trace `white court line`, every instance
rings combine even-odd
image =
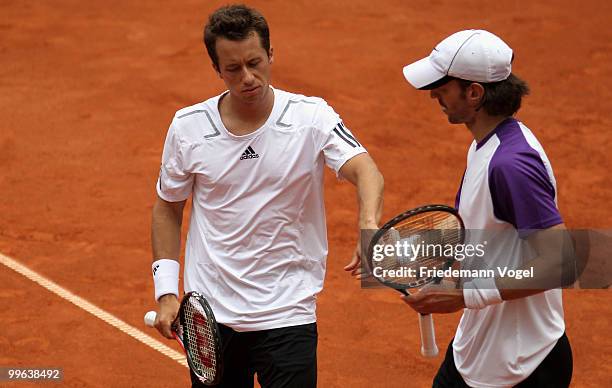
[[[185,356],[139,330],[126,323],[113,315],[105,311],[82,298],[63,288],[57,284],[14,260],[0,253],[0,263],[15,271],[68,301],[98,318],[120,330],[146,345],[156,350],[186,367],[188,366]]]

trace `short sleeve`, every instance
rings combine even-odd
[[[555,201],[555,188],[542,161],[537,153],[525,153],[516,154],[513,158],[508,158],[492,163],[489,174],[489,186],[493,202],[494,213],[497,218],[512,224],[518,230],[521,237],[526,237],[531,231],[548,228],[563,222]]]
[[[168,131],[163,151],[162,160],[157,186],[157,194],[164,200],[170,202],[179,202],[187,199],[191,193],[193,184],[193,176],[190,172],[185,170],[183,156],[181,141],[177,132],[176,124],[173,122]]]
[[[320,135],[320,149],[323,153],[326,165],[338,174],[342,166],[350,159],[359,154],[367,152],[366,150],[351,131],[343,122],[340,117],[327,103],[323,102],[318,110],[315,122],[315,129]]]

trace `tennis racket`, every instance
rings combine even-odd
[[[173,335],[184,351],[190,368],[204,385],[213,385],[219,383],[222,373],[222,366],[221,343],[218,326],[211,308],[205,298],[197,292],[190,292],[185,295],[181,303],[177,317],[171,327]],[[150,311],[145,314],[144,321],[147,326],[154,327],[156,311]]]
[[[457,211],[453,208],[443,205],[428,205],[407,211],[397,216],[386,223],[374,234],[368,248],[366,261],[370,271],[378,281],[387,286],[395,289],[405,295],[409,295],[407,289],[420,288],[431,282],[439,283],[443,278],[430,275],[432,270],[446,270],[454,263],[454,257],[447,252],[454,252],[456,246],[463,243],[465,239],[465,227]],[[421,354],[426,357],[435,357],[438,353],[433,322],[431,314],[419,314],[419,322],[421,338]],[[393,254],[382,254],[381,248],[390,245],[394,247]]]

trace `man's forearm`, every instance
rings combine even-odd
[[[359,211],[359,228],[364,229],[376,229],[381,217],[383,202],[383,198],[384,180],[376,165],[370,156],[366,153],[362,153],[349,160],[340,170],[340,174],[357,188]]]
[[[164,203],[160,198],[153,206],[151,235],[153,260],[164,258],[169,259],[178,259],[180,254],[181,244],[181,236],[182,214],[184,203]]]
[[[358,175],[357,182],[357,187],[359,203],[359,227],[363,229],[370,228],[376,228],[379,224],[382,212],[383,202],[383,197],[384,181],[382,176],[376,167],[374,165],[366,167],[362,173]]]
[[[530,261],[517,271],[526,270],[532,272],[534,277],[524,277],[520,278],[510,277],[499,277],[495,279],[495,283],[503,300],[510,300],[522,298],[552,289],[568,286],[575,281],[575,269],[573,260],[567,256],[560,256],[554,259],[539,257]]]
[[[563,224],[538,232],[528,240],[539,254],[535,259],[529,261],[517,270],[528,270],[533,273],[533,277],[524,277],[520,278],[510,277],[501,277],[494,280],[503,300],[509,300],[521,298],[536,294],[551,289],[563,287],[573,284],[576,280],[576,261],[574,248],[570,237]]]

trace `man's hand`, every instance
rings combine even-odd
[[[452,313],[461,310],[465,308],[465,304],[463,296],[463,289],[455,289],[455,282],[445,282],[438,284],[428,284],[416,293],[406,296],[402,296],[403,301],[416,311],[423,314],[438,313]]]
[[[350,275],[354,277],[359,280],[367,276],[361,264],[362,260],[361,259],[361,245],[359,241],[350,261],[344,268],[345,271],[350,271]]]
[[[157,330],[165,337],[170,339],[174,338],[171,331],[171,325],[177,317],[180,304],[177,298],[174,294],[166,294],[159,298],[158,303],[158,313],[154,325]]]
[[[372,275],[368,273],[368,272],[364,265],[362,265],[362,247],[361,243],[364,239],[369,243],[374,234],[378,229],[378,225],[375,223],[368,223],[360,225],[360,234],[358,237],[358,241],[351,260],[344,268],[345,271],[350,271],[351,276],[355,277],[358,280],[364,279]]]

